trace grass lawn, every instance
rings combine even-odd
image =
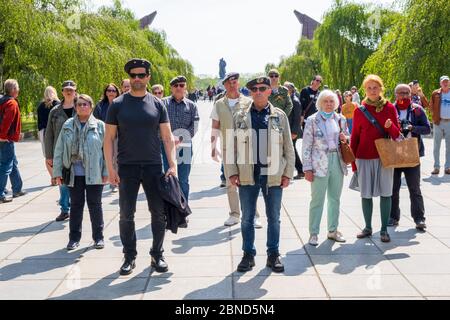
[[[37,129],[37,120],[32,117],[22,117],[21,119],[22,129],[22,133],[36,131]]]

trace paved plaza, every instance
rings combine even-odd
[[[54,222],[59,210],[56,201],[59,196],[58,187],[50,187],[50,179],[46,171],[39,141],[27,141],[16,144],[17,156],[27,195],[5,204],[0,204],[0,299],[258,299],[450,299],[450,175],[430,176],[433,163],[431,138],[425,138],[426,157],[422,159],[422,187],[425,203],[428,231],[423,233],[416,230],[409,213],[409,195],[404,182],[401,191],[401,203],[402,217],[398,228],[389,228],[392,241],[386,244],[380,241],[379,199],[375,199],[373,223],[375,233],[371,239],[356,240],[356,234],[365,226],[359,193],[347,189],[351,175],[346,177],[341,201],[340,230],[348,241],[342,245],[326,239],[326,212],[324,212],[318,248],[308,245],[308,207],[310,199],[310,185],[304,180],[295,181],[283,192],[280,248],[286,271],[281,274],[272,273],[266,266],[265,242],[267,230],[262,196],[258,202],[258,209],[261,213],[264,227],[256,230],[257,263],[251,272],[239,273],[235,270],[242,256],[240,226],[226,227],[222,225],[229,213],[225,189],[219,187],[220,166],[209,158],[210,114],[212,104],[199,101],[200,128],[194,142],[194,163],[190,179],[191,187],[190,205],[193,212],[187,229],[180,229],[178,234],[166,233],[165,252],[170,271],[164,274],[154,273],[150,267],[149,251],[152,239],[149,214],[143,189],[139,194],[136,216],[138,243],[137,267],[130,276],[119,276],[118,270],[122,262],[122,247],[119,235],[119,218],[118,195],[110,193],[109,187],[105,187],[103,201],[106,247],[102,250],[93,250],[89,217],[86,207],[83,225],[83,234],[79,250],[68,252],[65,248],[68,241],[68,222]]]

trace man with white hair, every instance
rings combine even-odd
[[[430,101],[430,108],[432,115],[432,119],[434,126],[434,169],[431,174],[439,174],[440,166],[440,148],[442,139],[445,139],[446,150],[445,153],[445,174],[450,174],[450,97],[449,76],[443,75],[440,79],[440,84],[441,88],[434,91],[432,94]]]
[[[0,182],[0,203],[12,202],[12,199],[7,199],[4,192],[9,175],[12,185],[13,197],[14,198],[27,194],[22,189],[23,183],[17,167],[18,163],[15,152],[14,142],[18,142],[20,138],[21,127],[20,110],[17,98],[19,94],[19,85],[16,79],[7,79],[4,84],[5,96],[0,96]]]

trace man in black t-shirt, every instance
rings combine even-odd
[[[309,116],[317,112],[316,103],[320,91],[319,89],[323,80],[320,75],[316,75],[312,80],[310,86],[303,88],[300,94],[300,102],[302,107],[302,111],[301,122],[302,130],[304,129],[305,121]]]
[[[146,90],[150,77],[150,63],[143,59],[131,59],[125,66],[125,71],[130,75],[131,90],[115,100],[109,108],[106,120],[106,131],[104,145],[105,158],[109,174],[110,184],[119,185],[120,225],[120,234],[125,260],[120,270],[120,275],[129,275],[135,267],[136,252],[136,237],[134,217],[138,192],[141,182],[145,192],[151,214],[151,223],[153,238],[153,244],[150,253],[152,257],[151,266],[159,272],[168,272],[168,266],[163,256],[163,244],[166,226],[166,218],[164,212],[164,202],[158,191],[157,183],[162,175],[162,165],[159,132],[164,145],[164,149],[168,159],[169,165],[166,175],[177,175],[177,168],[175,160],[175,148],[168,117],[167,110],[160,100],[156,98]],[[118,135],[118,173],[113,166],[113,144],[117,133]]]

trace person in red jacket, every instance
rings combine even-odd
[[[14,142],[18,142],[20,138],[21,127],[20,112],[19,105],[17,99],[19,92],[19,86],[17,81],[13,79],[7,79],[4,84],[5,96],[1,98],[0,105],[0,203],[12,202],[12,199],[7,199],[5,195],[5,189],[7,182],[8,176],[10,177],[14,199],[15,198],[26,194],[22,189],[23,183],[17,166],[18,162],[15,153]]]
[[[373,207],[372,197],[380,197],[380,207],[382,224],[380,234],[382,242],[389,242],[390,238],[387,229],[391,209],[392,201],[393,177],[394,169],[383,168],[375,144],[375,140],[383,137],[379,129],[369,121],[361,109],[357,108],[354,112],[353,125],[351,137],[351,147],[356,159],[352,164],[353,171],[357,172],[359,185],[362,201],[362,207],[366,226],[361,233],[357,234],[357,238],[364,238],[372,235],[372,226],[371,224]],[[382,79],[376,75],[368,75],[363,82],[363,87],[365,88],[366,96],[362,103],[363,108],[378,122],[381,130],[384,130],[384,135],[388,135],[393,139],[397,139],[400,134],[397,111],[393,104],[383,97],[384,86]]]

